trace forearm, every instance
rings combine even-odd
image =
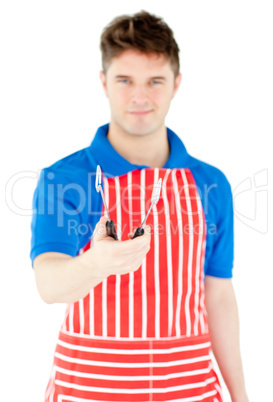
[[[222,289],[222,293],[215,299],[207,290],[206,295],[206,303],[208,314],[208,321],[210,332],[212,345],[212,349],[219,367],[224,380],[230,393],[232,402],[247,402],[248,400],[245,389],[244,379],[239,342],[239,322],[237,305],[231,281],[227,281],[227,286]]]
[[[51,252],[37,257],[37,259],[41,256],[39,263],[36,267],[34,262],[35,277],[38,290],[41,297],[46,303],[71,303],[79,300],[87,295],[89,291],[99,283],[103,281],[104,276],[99,273],[94,264],[94,269],[90,269],[87,265],[92,266],[92,258],[87,260],[85,257],[85,253],[76,257],[72,257],[59,253],[55,253]]]

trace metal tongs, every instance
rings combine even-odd
[[[159,199],[161,188],[162,180],[161,177],[155,185],[154,183],[153,191],[151,199],[151,204],[149,209],[140,227],[137,228],[132,239],[133,239],[144,234],[144,230],[143,227],[153,206],[156,205]]]
[[[102,175],[100,166],[98,165],[97,164],[96,179],[96,184],[95,182],[96,191],[101,193],[105,210],[107,214],[109,220],[106,222],[107,234],[112,237],[116,240],[118,240],[118,237],[115,229],[115,225],[113,221],[110,218],[109,211],[105,201],[105,198],[102,190],[101,181],[101,175]]]
[[[116,231],[114,222],[110,219],[109,211],[105,201],[105,198],[102,189],[101,182],[101,178],[102,174],[101,169],[99,165],[97,165],[96,177],[95,188],[96,186],[96,191],[101,193],[102,198],[105,210],[108,217],[108,221],[106,222],[107,234],[112,237],[116,240],[118,240],[118,237]],[[161,189],[162,179],[160,178],[156,184],[154,184],[153,192],[152,194],[150,207],[140,227],[137,228],[132,239],[133,239],[144,234],[144,230],[143,227],[153,206],[158,202],[160,194]]]

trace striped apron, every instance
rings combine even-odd
[[[151,247],[138,270],[124,275],[111,275],[98,285],[84,298],[67,306],[66,316],[60,331],[55,353],[53,367],[45,398],[45,402],[124,401],[147,401],[222,402],[220,384],[212,364],[210,353],[210,342],[204,296],[204,265],[206,238],[206,227],[203,209],[193,176],[189,169],[179,169],[149,168],[130,172],[121,176],[107,178],[103,176],[103,187],[111,218],[115,223],[119,239],[128,241],[128,233],[133,232],[141,223],[150,205],[154,183],[162,177],[162,188],[159,201],[153,208],[146,222],[151,228]],[[85,252],[92,244],[92,239],[80,252]]]

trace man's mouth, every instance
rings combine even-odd
[[[128,113],[138,116],[143,116],[148,114],[152,112],[152,110],[147,110],[149,111],[145,110],[140,110],[138,111],[131,111]]]

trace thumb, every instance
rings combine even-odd
[[[94,242],[102,240],[108,237],[106,227],[106,223],[108,220],[109,219],[105,216],[102,216],[96,225],[93,236]]]

